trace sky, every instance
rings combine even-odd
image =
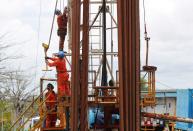
[[[157,88],[162,89],[191,88],[193,88],[193,29],[193,16],[191,16],[191,12],[193,12],[193,0],[145,0],[146,18],[148,35],[151,37],[149,55],[149,65],[157,66],[158,68],[156,74]],[[15,68],[19,67],[24,69],[37,79],[33,80],[35,86],[39,82],[38,78],[45,74],[41,71],[44,67],[44,52],[41,43],[48,42],[55,2],[54,0],[1,0],[0,9],[0,27],[1,31],[0,34],[9,34],[3,39],[8,42],[13,41],[11,42],[22,43],[7,51],[7,53],[13,53],[24,56],[23,57],[11,63],[8,68]],[[145,55],[144,57],[145,50],[144,29],[142,1],[140,1],[141,33],[141,65],[144,65]],[[52,52],[57,52],[55,44],[59,43],[56,34],[56,24],[54,27],[53,36],[50,49],[48,53],[50,56]]]
[[[145,0],[146,17],[147,27],[148,33],[151,38],[150,43],[149,65],[153,65],[158,67],[156,74],[157,87],[161,89],[164,88],[169,88],[173,89],[178,88],[193,88],[193,50],[193,29],[192,31],[193,23],[193,17],[189,13],[193,11],[192,4],[193,6],[193,1],[189,0],[182,0],[184,1],[178,0]],[[144,38],[144,27],[142,5],[142,1],[141,3],[141,44],[142,56],[141,60],[142,64],[145,64],[144,59],[145,61],[144,53],[145,47]]]
[[[7,54],[12,53],[16,54],[21,57],[19,59],[6,62],[10,65],[6,68],[11,69],[17,69],[19,68],[25,71],[28,75],[32,76],[32,86],[36,87],[39,83],[39,78],[46,73],[41,70],[45,68],[44,57],[44,51],[42,47],[43,42],[47,43],[49,38],[53,16],[54,11],[55,1],[53,0],[5,0],[1,1],[0,8],[0,26],[1,30],[0,35],[6,34],[2,41],[6,41],[8,43],[14,43],[12,44],[18,43],[13,48],[6,51]],[[52,35],[52,39],[48,53],[49,56],[51,56],[52,52],[57,52],[55,44],[58,44],[58,38],[56,35]],[[54,26],[53,34],[56,33],[56,23]],[[49,71],[47,74],[50,75]]]

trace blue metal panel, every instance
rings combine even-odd
[[[177,97],[177,93],[175,92],[156,92],[156,96],[157,98],[160,97],[158,98],[165,97]]]
[[[189,89],[190,91],[190,95],[189,93],[190,99],[190,105],[189,112],[190,118],[193,118],[193,89]],[[191,126],[192,130],[193,131],[193,124],[189,125]]]
[[[177,93],[175,92],[168,92],[167,94],[166,92],[166,97],[177,97]]]
[[[191,89],[180,89],[178,90],[177,91],[177,106],[176,115],[180,117],[193,118],[193,111],[192,113],[193,106],[191,105],[193,105],[192,101],[193,103],[192,93],[193,95],[193,90]],[[184,130],[190,130],[190,129],[192,130],[193,125],[188,123],[177,122],[176,127],[176,128]]]

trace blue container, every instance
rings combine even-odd
[[[176,116],[181,117],[189,118],[193,118],[193,89],[180,89],[178,90],[177,91],[177,102],[176,107],[177,105],[176,112]],[[189,123],[177,122],[176,124],[176,128],[179,129],[184,130],[193,131],[193,124]]]

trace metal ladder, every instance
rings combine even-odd
[[[90,52],[89,59],[89,70],[98,72],[97,71],[101,63],[101,56],[99,55],[95,55],[95,53],[101,52],[103,51],[102,46],[102,41],[101,37],[102,33],[101,35],[102,30],[101,25],[102,27],[102,18],[100,13],[94,24],[89,33],[89,54]],[[98,12],[91,10],[91,9],[90,7],[89,20],[89,22],[90,26],[93,21]],[[95,76],[89,76],[89,81],[92,81],[96,78],[92,78]],[[99,81],[100,79],[101,75],[100,77],[99,75]],[[92,73],[91,75],[93,75]]]

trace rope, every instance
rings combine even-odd
[[[51,40],[53,29],[55,17],[55,13],[57,8],[58,0],[56,0],[54,12],[52,23],[51,28],[49,39],[48,44],[48,50],[51,42]],[[47,56],[47,50],[44,50],[45,56],[46,58]],[[44,74],[43,77],[46,75],[47,71],[48,70],[46,70]],[[46,69],[48,68],[47,62],[46,64]]]
[[[145,78],[147,74],[148,73],[145,73],[142,78],[142,79],[146,79]]]
[[[146,18],[145,5],[145,0],[143,0],[143,7],[144,15],[144,19],[145,31],[146,33]]]
[[[48,48],[50,45],[52,35],[54,22],[55,18],[55,12],[57,8],[58,0],[56,0],[54,13],[52,23],[51,30],[48,43]]]
[[[36,61],[35,68],[36,68],[35,71],[36,69],[35,74],[35,79],[36,81],[37,73],[37,68],[38,54],[38,45],[40,37],[40,29],[41,21],[42,7],[42,0],[40,0],[39,14],[38,25],[38,32],[37,39],[37,43],[36,50],[37,48],[36,57]],[[55,16],[55,12],[57,7],[58,1],[59,0],[56,0],[54,14],[52,23],[51,30],[49,38],[48,48],[50,45],[50,43],[52,35],[53,28]],[[31,92],[35,92],[38,88],[37,87],[39,86],[35,86],[35,83],[34,86],[35,88],[32,89]],[[45,77],[47,72],[46,70],[42,76],[43,77]],[[47,56],[47,51],[45,51],[45,56]]]
[[[147,29],[146,24],[147,26],[146,22],[146,18],[145,5],[145,0],[143,0],[143,4],[144,16],[144,32],[146,43],[146,66],[148,66],[148,62],[149,48],[149,43],[150,37],[148,37],[147,33]]]
[[[158,81],[156,81],[156,83],[160,83],[159,84],[171,89],[176,89],[162,82]]]

